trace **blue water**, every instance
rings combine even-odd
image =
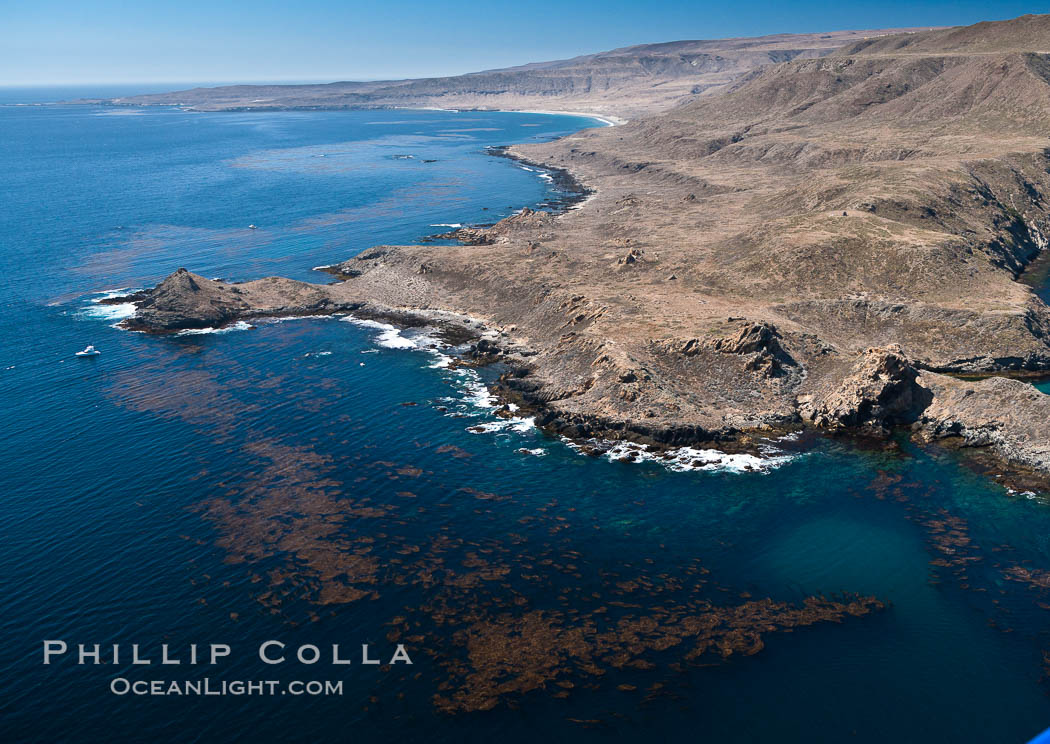
[[[489,222],[552,196],[538,174],[484,153],[484,147],[563,135],[594,123],[584,119],[530,114],[413,111],[220,114],[62,106],[0,107],[0,293],[0,400],[3,404],[0,662],[0,740],[7,741],[506,741],[636,741],[641,738],[727,742],[1022,742],[1050,724],[1045,654],[1050,648],[1050,504],[1040,496],[1012,494],[947,451],[917,448],[903,438],[876,447],[823,439],[781,445],[799,454],[766,473],[676,472],[656,462],[618,463],[589,457],[486,406],[482,382],[499,370],[451,370],[424,337],[332,319],[291,320],[230,333],[158,337],[120,331],[93,300],[108,290],[152,285],[177,266],[234,280],[276,274],[325,282],[313,269],[376,244],[413,242],[449,223]],[[341,696],[119,696],[109,692],[112,681],[342,680]],[[363,642],[385,661],[402,642],[416,663],[406,666],[263,665],[254,650],[268,638],[356,654]],[[71,654],[42,665],[44,639],[124,647],[119,665],[77,665]],[[217,666],[159,666],[160,643],[186,658],[188,644],[228,643],[234,652]],[[790,621],[811,596],[847,604],[857,596],[875,597],[884,608]],[[696,655],[697,618],[714,629],[715,644]],[[128,664],[132,642],[156,660],[149,667]],[[71,356],[89,342],[104,352],[90,361]]]

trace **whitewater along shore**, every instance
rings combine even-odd
[[[512,147],[510,155],[565,171],[594,192],[586,202],[559,215],[527,209],[490,227],[454,231],[460,245],[377,247],[329,269],[340,281],[326,286],[271,277],[241,284],[215,282],[180,269],[155,288],[131,297],[138,310],[125,326],[152,332],[216,326],[261,316],[343,312],[421,323],[432,313],[476,319],[491,332],[473,350],[508,363],[499,391],[539,410],[539,423],[562,433],[660,444],[725,443],[807,427],[884,436],[896,427],[911,427],[917,437],[985,448],[1021,468],[1050,474],[1050,399],[1024,381],[997,376],[973,382],[952,375],[1050,372],[1050,309],[1018,277],[1047,247],[1050,181],[1050,55],[1050,16],[1026,16],[1017,20],[867,40],[818,59],[797,60],[758,70],[726,91],[617,127],[587,130],[551,143]]]

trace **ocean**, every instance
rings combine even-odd
[[[340,317],[259,322],[214,332],[151,337],[113,327],[127,309],[96,300],[155,283],[178,267],[233,281],[274,274],[327,282],[315,269],[376,245],[412,243],[454,225],[492,222],[525,206],[546,208],[562,199],[543,172],[488,154],[489,147],[565,135],[597,123],[582,117],[518,113],[422,111],[219,113],[64,105],[19,106],[30,94],[5,90],[0,107],[0,289],[7,310],[0,319],[2,645],[0,649],[0,741],[228,741],[633,742],[643,738],[720,742],[1024,742],[1050,724],[1050,504],[1043,495],[1011,492],[953,450],[917,447],[902,434],[885,443],[814,437],[769,442],[765,458],[752,461],[705,452],[680,453],[678,459],[592,457],[496,404],[484,384],[500,370],[462,368],[435,335]],[[100,660],[118,663],[77,664],[77,644],[100,644]],[[271,681],[276,694],[234,694],[238,682]],[[43,664],[46,640],[65,642],[68,651]],[[229,654],[208,665],[209,643],[229,646]],[[314,681],[322,694],[294,694],[292,683]],[[102,351],[96,358],[74,357],[88,343]],[[400,643],[413,664],[391,663]],[[132,664],[132,643],[152,664]],[[162,643],[181,664],[161,664]]]

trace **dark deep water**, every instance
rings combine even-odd
[[[413,241],[447,223],[489,222],[550,196],[540,175],[483,153],[483,147],[561,135],[592,124],[585,119],[531,114],[417,111],[207,114],[162,110],[0,106],[0,288],[7,311],[0,320],[0,397],[4,412],[2,472],[0,741],[492,741],[636,741],[641,738],[721,742],[1022,742],[1049,725],[1050,502],[1038,495],[1014,494],[963,466],[954,452],[919,449],[904,439],[872,448],[828,439],[780,446],[804,451],[763,472],[675,471],[655,462],[632,464],[591,459],[519,421],[494,417],[477,372],[449,369],[423,336],[334,319],[289,320],[242,331],[161,338],[117,331],[94,293],[153,284],[177,266],[237,280],[275,273],[323,281],[312,269],[373,245]],[[111,680],[200,680],[342,680],[342,696],[117,696],[108,691]],[[261,664],[255,650],[267,639],[328,649],[337,642],[352,665]],[[78,666],[72,653],[44,667],[42,640],[124,646],[120,665]],[[160,643],[186,660],[188,644],[228,643],[233,654],[215,666],[160,666]],[[402,642],[414,665],[361,666],[362,642],[385,662]],[[149,667],[128,664],[132,642],[155,660]],[[104,352],[92,360],[72,357],[89,342]]]

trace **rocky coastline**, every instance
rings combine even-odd
[[[1050,63],[1028,49],[1050,35],[1048,17],[1028,17],[1011,22],[908,35],[900,45],[859,44],[823,59],[788,62],[756,73],[730,91],[613,129],[587,130],[552,143],[516,146],[499,153],[554,173],[577,200],[555,211],[524,210],[490,226],[467,227],[441,235],[456,245],[379,246],[325,270],[338,280],[327,286],[272,277],[235,285],[213,281],[180,269],[155,288],[121,300],[138,306],[126,328],[161,333],[269,316],[346,313],[409,325],[437,324],[468,345],[466,355],[477,363],[500,362],[507,369],[495,386],[498,396],[534,411],[539,425],[570,438],[627,441],[658,447],[708,444],[745,450],[774,435],[803,430],[884,438],[904,428],[917,440],[980,449],[1026,473],[1050,478],[1050,398],[1016,376],[1050,373],[1050,308],[1018,278],[1047,251],[1050,228]]]
[[[583,452],[600,455],[614,442],[630,442],[659,452],[681,447],[712,448],[723,452],[757,454],[773,439],[809,432],[887,439],[897,430],[907,429],[917,441],[947,443],[950,447],[989,449],[1014,469],[1006,471],[1016,483],[1046,489],[1050,484],[1050,398],[1020,380],[998,376],[972,381],[922,370],[897,347],[867,349],[838,386],[821,396],[800,396],[792,414],[774,416],[749,429],[730,425],[712,427],[682,422],[640,421],[608,413],[562,410],[537,373],[536,350],[513,338],[507,330],[489,327],[480,320],[448,311],[399,309],[362,301],[345,300],[305,283],[294,289],[299,302],[286,302],[290,280],[265,279],[238,285],[210,280],[180,269],[155,288],[107,301],[136,303],[138,312],[121,323],[128,330],[163,334],[265,318],[341,314],[390,323],[403,328],[431,328],[442,342],[458,350],[459,364],[478,366],[498,364],[505,370],[490,388],[505,408],[512,403],[522,415],[531,415],[542,430],[583,444]],[[775,374],[781,352],[772,327],[744,324],[737,336],[717,340],[714,345],[720,353],[742,355],[748,367]],[[619,375],[620,382],[631,382],[629,373]],[[275,291],[280,303],[267,299]]]

